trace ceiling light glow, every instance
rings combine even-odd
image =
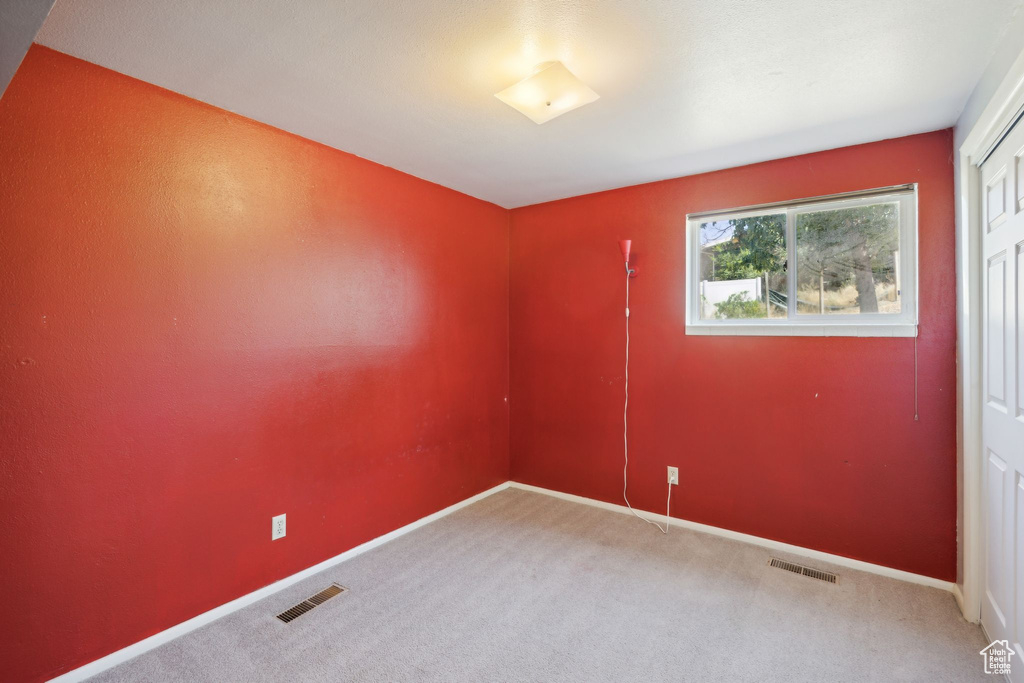
[[[494,96],[522,113],[538,124],[544,123],[560,115],[597,100],[599,96],[583,83],[560,62],[554,61],[539,65],[530,76],[498,93]]]

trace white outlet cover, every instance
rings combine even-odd
[[[272,540],[276,540],[285,536],[286,534],[286,514],[282,514],[277,516],[272,517]]]
[[[678,467],[668,467],[668,484],[678,485]]]

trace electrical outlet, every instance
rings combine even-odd
[[[286,514],[282,514],[277,516],[272,517],[272,540],[276,540],[285,536],[286,534]]]
[[[667,479],[669,484],[674,485],[678,485],[679,479],[678,468],[669,466],[667,469],[668,475]]]

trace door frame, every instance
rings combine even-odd
[[[961,581],[954,592],[964,617],[971,622],[980,622],[984,570],[984,507],[982,503],[982,443],[981,424],[982,400],[982,331],[981,320],[982,290],[981,213],[982,203],[980,165],[1024,110],[1024,51],[1015,61],[958,150],[960,166],[959,215],[956,238],[957,304],[957,443],[958,458],[963,467],[962,482],[963,529],[959,533],[963,563]]]

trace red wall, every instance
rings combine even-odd
[[[666,465],[679,466],[681,485],[671,497],[674,516],[948,580],[955,578],[955,347],[954,212],[951,131],[941,131],[606,192],[513,210],[510,240],[511,469],[514,480],[616,503],[622,502],[623,300],[623,268],[616,240],[631,237],[638,275],[631,288],[630,502],[648,511],[665,512]],[[914,422],[914,339],[686,336],[684,326],[686,213],[898,184],[919,182],[920,282],[920,422]]]
[[[0,319],[0,517],[4,525],[0,570],[0,603],[8,617],[0,628],[3,680],[40,680],[83,664],[508,479],[507,353],[508,211],[38,46],[30,51],[0,104]],[[270,517],[288,513],[288,536],[271,543]]]

